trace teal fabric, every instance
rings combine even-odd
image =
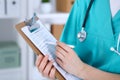
[[[69,18],[64,28],[60,41],[61,41],[67,44],[73,45],[75,46],[74,50],[83,62],[84,62],[94,67],[107,72],[115,73],[119,74],[120,72],[120,56],[117,54],[111,51],[110,52],[110,47],[112,47],[112,46],[116,48],[117,43],[118,35],[120,32],[120,11],[112,18],[110,7],[110,0],[94,0],[94,2],[90,11],[85,28],[85,29],[87,33],[87,37],[85,41],[81,43],[77,37],[78,32],[80,31],[82,27],[81,27],[83,22],[86,11],[89,4],[90,0],[76,0],[74,4],[70,13]],[[120,47],[119,50],[120,52]]]

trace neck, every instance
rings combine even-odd
[[[120,0],[110,0],[110,4],[112,16],[113,18],[120,9]]]

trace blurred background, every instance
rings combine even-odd
[[[33,15],[33,13],[37,13],[37,15],[40,19],[46,26],[49,31],[59,40],[61,33],[69,15],[70,10],[74,2],[74,0],[0,0],[0,80],[49,80],[45,78],[40,74],[35,66],[36,55],[34,53],[31,49],[23,39],[16,31],[15,29],[15,25],[19,23],[25,21],[23,20],[30,19]]]

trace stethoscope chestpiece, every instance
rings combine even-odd
[[[94,1],[95,0],[91,0],[90,2],[87,10],[85,16],[82,26],[82,30],[78,33],[77,38],[81,41],[79,42],[83,42],[86,38],[87,34],[86,36],[86,31],[84,30],[88,16],[91,8]]]
[[[77,36],[80,41],[81,42],[82,42],[86,39],[86,35],[87,35],[85,30],[84,29],[83,27],[82,29],[78,34]]]

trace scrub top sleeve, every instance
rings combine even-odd
[[[78,8],[77,10],[78,6],[78,0],[75,0],[75,2],[72,8],[67,22],[64,27],[60,40],[62,42],[67,43],[65,44],[75,45],[77,40],[76,41],[77,37],[77,12]]]

